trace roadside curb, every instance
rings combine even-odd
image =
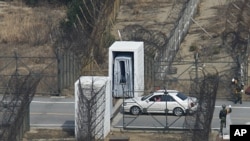
[[[123,99],[118,99],[118,100],[113,108],[113,109],[112,113],[113,111],[112,117],[112,121],[113,119],[113,118],[117,116],[117,115],[120,111],[120,108],[123,101]]]
[[[115,126],[120,119],[122,117],[117,115],[120,113],[120,109],[122,108],[120,108],[123,102],[123,99],[118,99],[114,107],[113,108],[112,112],[113,112],[111,120],[111,131],[117,130],[114,128],[114,124]]]

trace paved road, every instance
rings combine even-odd
[[[30,122],[32,127],[43,127],[41,126],[50,127],[74,127],[74,98],[41,98],[35,97],[31,104],[30,112]],[[128,115],[123,116],[120,112],[114,119],[112,125],[115,128],[119,128],[123,127],[123,124],[130,127],[150,127],[157,128],[166,126],[166,120],[168,123],[169,127],[178,128],[183,128],[184,121],[190,118],[180,117],[160,115],[140,115],[139,117]],[[245,124],[250,121],[250,102],[243,102],[243,104],[236,104],[236,105],[229,101],[221,100],[217,100],[216,103],[212,125],[212,129],[219,129],[219,123],[218,114],[222,104],[226,104],[227,105],[232,104],[232,109],[231,118],[233,124]],[[122,122],[125,121],[125,124]]]
[[[30,108],[30,121],[31,127],[44,127],[42,126],[49,127],[74,127],[74,98],[66,98],[60,97],[62,98],[54,97],[49,98],[47,97],[35,97],[32,102]]]
[[[171,128],[179,129],[183,128],[186,119],[188,122],[186,123],[191,123],[193,122],[189,120],[193,118],[191,118],[187,116],[179,117],[168,115],[167,117],[164,115],[147,115],[133,116],[128,114],[124,115],[120,113],[119,113],[116,118],[115,122],[113,122],[113,127],[122,128],[120,127],[135,128],[165,128],[167,122],[168,127]],[[243,124],[250,123],[250,102],[243,102],[243,104],[234,104],[230,101],[222,100],[217,100],[214,112],[211,128],[214,129],[219,129],[220,123],[219,117],[218,119],[220,109],[221,109],[221,104],[232,105],[232,111],[231,116],[232,124]]]

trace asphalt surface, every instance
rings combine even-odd
[[[32,102],[30,108],[30,121],[31,127],[69,127],[74,128],[74,116],[75,118],[74,98],[54,97],[47,98],[45,97],[35,97]],[[134,116],[127,114],[123,114],[119,111],[120,105],[123,102],[120,100],[116,106],[114,111],[117,111],[115,115],[112,120],[112,129],[119,129],[125,127],[123,126],[130,127],[138,128],[136,127],[145,128],[143,127],[159,128],[164,127],[167,123],[169,127],[177,128],[183,128],[183,124],[188,118],[184,117],[186,116],[181,117],[177,117],[170,115],[166,117],[165,115],[146,115]],[[222,104],[232,105],[232,111],[231,116],[232,124],[250,124],[250,102],[246,101],[243,101],[243,104],[235,104],[230,101],[224,100],[217,100],[214,112],[211,128],[218,130],[220,125],[218,115]]]

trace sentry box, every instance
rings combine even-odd
[[[133,97],[137,97],[142,95],[144,90],[144,43],[142,42],[130,41],[116,41],[110,46],[109,51],[109,76],[111,80],[111,84],[112,96],[118,98],[124,97],[128,98]]]

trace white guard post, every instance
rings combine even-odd
[[[95,105],[93,106],[95,111],[91,111],[91,116],[93,116],[91,120],[96,122],[93,125],[95,129],[95,138],[102,139],[104,139],[110,131],[110,124],[112,105],[112,101],[110,93],[110,81],[109,77],[105,76],[81,76],[75,83],[75,136],[77,140],[81,135],[86,133],[87,134],[88,133],[83,131],[89,131],[86,122],[82,122],[87,120],[88,113],[88,109],[86,109],[87,102],[90,101],[94,100]],[[97,96],[95,97],[93,96],[97,94],[95,93],[101,93]],[[81,97],[82,93],[85,96]],[[79,91],[82,89],[82,92]]]
[[[142,95],[144,90],[144,44],[143,42],[131,41],[116,41],[110,46],[109,51],[109,76],[111,80],[111,84],[112,96],[117,98],[126,97],[137,97]]]

